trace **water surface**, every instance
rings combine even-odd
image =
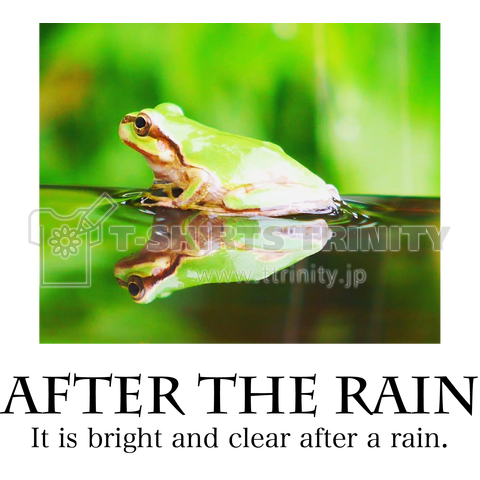
[[[434,250],[428,235],[420,235],[419,251],[408,251],[408,237],[400,234],[400,227],[424,225],[439,227],[440,201],[435,198],[352,196],[344,197],[349,206],[340,217],[325,217],[326,221],[333,231],[339,226],[349,226],[349,243],[345,251],[340,251],[330,244],[336,240],[332,238],[323,249],[303,259],[271,278],[254,283],[207,284],[178,291],[145,305],[135,303],[126,289],[120,287],[114,275],[114,266],[128,255],[138,253],[151,236],[151,227],[159,213],[132,206],[142,192],[124,189],[51,187],[42,187],[40,193],[41,207],[51,209],[60,215],[71,215],[77,210],[92,205],[102,192],[107,192],[119,206],[103,223],[103,241],[91,249],[91,288],[40,288],[40,342],[47,343],[280,343],[286,342],[329,343],[434,343],[440,341],[440,253]],[[85,259],[79,254],[65,260],[51,254],[44,241],[49,278],[55,278],[55,282],[76,281],[84,274]],[[394,246],[400,238],[399,251],[359,251],[359,244],[380,227],[399,227],[390,231]],[[128,251],[119,251],[115,235],[108,234],[110,227],[135,225],[136,239],[128,242]],[[45,231],[63,222],[44,212],[40,223],[45,225]],[[290,219],[301,222],[313,220],[310,215]],[[363,279],[363,271],[366,277],[360,284],[353,286],[355,276]],[[94,214],[101,217],[101,209]]]

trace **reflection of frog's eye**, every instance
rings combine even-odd
[[[145,293],[145,289],[144,287],[142,278],[138,276],[131,276],[128,280],[128,290],[131,296],[134,300],[139,300],[143,297]]]
[[[150,118],[145,115],[141,114],[135,118],[134,125],[134,129],[138,136],[145,136],[148,134],[151,124]]]

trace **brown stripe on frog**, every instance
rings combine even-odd
[[[150,290],[154,288],[161,282],[167,278],[174,274],[179,267],[184,258],[189,256],[182,254],[178,254],[174,260],[169,267],[162,271],[159,275],[144,277],[143,280],[145,287]]]
[[[128,114],[122,119],[121,124],[125,124],[134,122],[137,116]]]
[[[175,152],[182,165],[187,166],[192,166],[187,163],[178,145],[171,139],[160,130],[157,125],[153,124],[152,125],[148,133],[148,136],[153,138],[157,140],[162,140],[166,142]]]

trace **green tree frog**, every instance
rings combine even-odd
[[[223,132],[203,125],[184,116],[180,107],[170,103],[162,103],[153,109],[149,108],[124,116],[119,128],[119,134],[123,142],[142,154],[155,175],[154,188],[162,187],[169,197],[154,197],[156,206],[203,210],[226,215],[253,216],[281,216],[305,212],[328,213],[336,211],[340,200],[337,190],[289,156],[277,145],[267,142]],[[175,198],[172,193],[173,188],[180,188],[183,192]]]

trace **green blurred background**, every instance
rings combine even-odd
[[[118,124],[126,113],[169,101],[180,105],[187,116],[215,128],[278,143],[289,154],[338,188],[341,193],[440,196],[440,24],[129,24],[41,24],[40,29],[40,147],[40,180],[42,184],[149,187],[153,175],[140,155],[123,145],[118,137]]]

